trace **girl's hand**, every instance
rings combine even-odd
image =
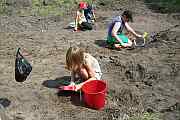
[[[75,26],[74,31],[77,31],[77,27],[76,28]]]
[[[135,36],[139,37],[143,37],[144,36],[138,34]]]
[[[82,87],[82,85],[80,84],[76,85],[75,86],[75,91],[77,91],[81,89]]]

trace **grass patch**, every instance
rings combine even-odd
[[[7,6],[5,2],[7,1],[5,0],[1,0],[0,3],[0,14],[2,15],[6,14]]]
[[[163,120],[161,119],[160,119],[160,115],[157,113],[151,113],[145,112],[144,114],[137,116],[130,117],[130,119],[128,120]]]
[[[78,2],[81,0],[31,0],[30,5],[28,6],[24,6],[24,3],[21,3],[21,1],[15,1],[16,4],[10,4],[9,5],[8,0],[0,0],[0,15],[10,15],[27,16],[31,16],[29,15],[36,16],[46,16],[50,15],[55,16],[62,16],[66,14],[71,13],[71,11],[77,8]],[[91,3],[92,0],[83,0],[89,3]]]

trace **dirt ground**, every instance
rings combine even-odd
[[[134,29],[142,33],[145,31],[149,33],[154,32],[158,35],[156,41],[148,43],[145,47],[138,47],[131,50],[123,49],[119,51],[109,49],[104,47],[107,30],[107,26],[112,17],[113,16],[122,12],[122,11],[112,10],[105,11],[101,10],[97,10],[97,21],[95,30],[82,32],[72,32],[72,30],[66,28],[68,23],[72,21],[72,18],[50,17],[43,18],[30,16],[28,17],[19,17],[13,16],[0,18],[0,102],[6,109],[0,109],[0,115],[5,117],[5,120],[71,120],[126,120],[131,116],[146,112],[159,113],[163,120],[180,120],[180,14],[166,14],[154,13],[144,5],[144,3],[137,1],[135,6],[128,5],[128,8],[134,7],[134,22],[130,24]],[[58,93],[56,87],[60,85],[61,81],[70,77],[70,72],[65,69],[65,53],[69,46],[74,44],[79,44],[86,48],[91,54],[97,58],[101,66],[103,73],[102,79],[106,80],[108,84],[108,91],[106,99],[106,104],[103,110],[98,111],[86,107],[79,100],[78,94],[74,93]],[[29,60],[33,67],[31,74],[25,82],[21,83],[16,82],[14,76],[15,53],[18,46],[26,50],[28,54],[26,57]]]

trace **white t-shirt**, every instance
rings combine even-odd
[[[94,70],[96,79],[100,80],[102,75],[101,69],[99,64],[96,58],[95,58],[91,55],[89,53],[85,53],[84,57],[85,63],[83,64],[90,65],[93,70]]]
[[[84,15],[84,11],[82,11],[82,13],[79,11],[77,11],[78,21],[79,24],[83,23],[81,22],[86,22],[86,19]]]

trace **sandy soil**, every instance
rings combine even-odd
[[[73,32],[69,29],[65,29],[67,24],[73,20],[69,18],[51,17],[42,18],[32,17],[1,17],[0,22],[0,102],[6,109],[0,109],[0,115],[5,117],[5,120],[64,120],[68,119],[77,120],[97,120],[125,120],[129,117],[146,111],[151,112],[159,112],[162,118],[166,120],[180,120],[180,31],[180,19],[179,14],[163,14],[151,12],[144,4],[139,1],[137,1],[138,8],[134,7],[134,11],[135,15],[134,19],[134,23],[131,24],[134,29],[142,33],[145,31],[150,33],[154,32],[158,33],[157,40],[148,44],[142,48],[138,47],[131,50],[123,49],[119,51],[109,49],[104,47],[106,36],[108,23],[111,17],[122,12],[120,11],[108,11],[98,10],[97,13],[98,19],[95,30],[83,32]],[[103,73],[102,79],[106,80],[108,84],[108,93],[106,99],[107,103],[104,109],[100,111],[95,110],[85,107],[79,100],[78,94],[58,93],[56,87],[60,85],[61,81],[65,79],[69,79],[70,73],[64,67],[66,50],[73,44],[80,44],[88,49],[88,51],[99,60]],[[24,49],[29,53],[25,56],[31,63],[33,67],[31,74],[25,82],[21,83],[16,82],[14,78],[14,71],[15,53],[18,46]]]

